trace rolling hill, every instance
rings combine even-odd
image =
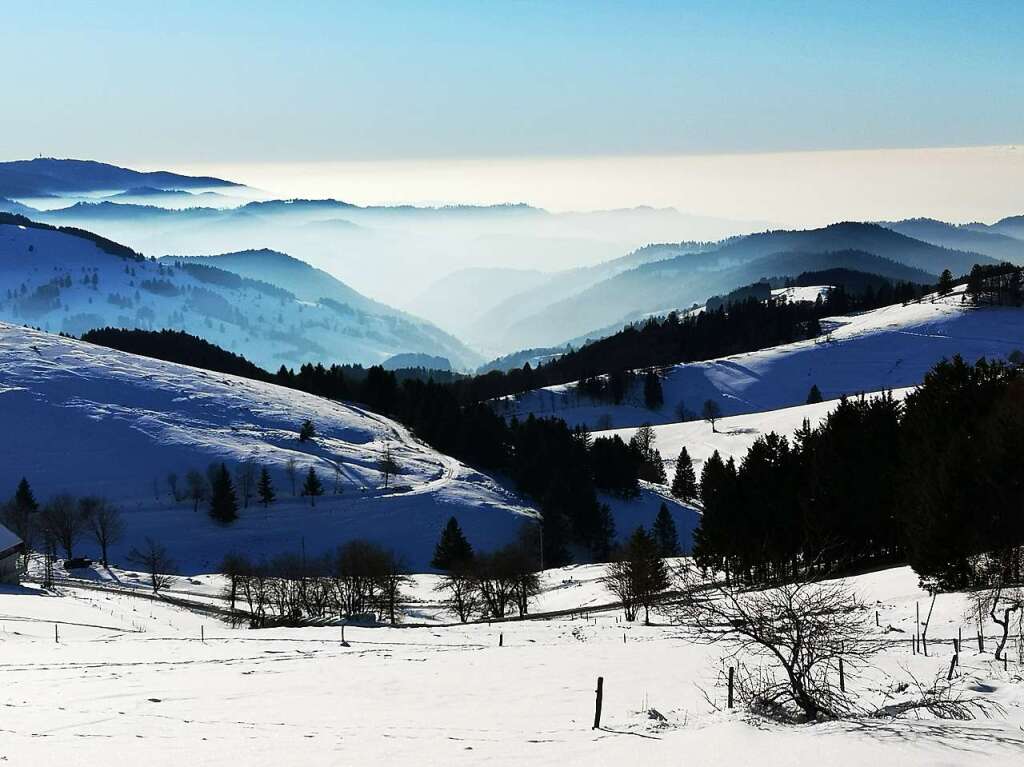
[[[260,252],[229,259],[235,266],[251,261],[255,266],[241,271],[283,280],[301,294],[259,278],[251,278],[201,263],[147,260],[127,249],[86,232],[41,228],[25,220],[10,217],[0,220],[0,274],[7,291],[0,294],[0,320],[24,323],[74,335],[102,326],[151,329],[177,329],[200,335],[273,371],[281,365],[294,366],[311,361],[377,364],[399,353],[422,353],[446,357],[457,367],[472,367],[482,361],[475,353],[431,324],[368,300],[328,275],[282,254]]]
[[[639,391],[620,405],[593,401],[579,393],[575,384],[552,386],[505,400],[504,412],[510,415],[559,416],[571,424],[584,424],[593,429],[634,427],[646,422],[655,424],[679,422],[682,408],[694,419],[707,399],[717,402],[725,416],[779,409],[804,403],[811,386],[816,384],[827,400],[863,392],[903,388],[919,384],[928,370],[939,360],[958,354],[972,362],[983,356],[1004,359],[1013,351],[1024,348],[1024,309],[996,307],[972,308],[962,304],[960,288],[949,297],[882,308],[857,315],[832,318],[821,322],[826,335],[815,339],[712,360],[672,366],[663,371],[664,406],[654,411],[645,407]]]
[[[542,306],[508,324],[500,341],[503,348],[558,345],[573,340],[604,335],[620,328],[624,323],[651,314],[682,308],[765,277],[797,276],[800,272],[842,268],[882,275],[895,280],[930,283],[947,267],[959,274],[968,272],[974,263],[994,263],[993,259],[983,255],[947,249],[916,240],[874,224],[845,222],[814,230],[769,232],[728,239],[715,249],[684,253],[643,264],[598,281],[569,297]]]
[[[0,441],[0,487],[11,489],[25,475],[41,500],[61,492],[102,495],[122,507],[127,530],[116,554],[121,557],[146,536],[158,537],[173,553],[180,566],[192,572],[208,572],[227,551],[246,549],[255,556],[297,549],[303,540],[309,552],[326,552],[351,537],[371,538],[397,550],[414,568],[426,567],[441,527],[452,514],[484,549],[512,540],[523,523],[532,521],[531,509],[487,477],[423,445],[397,423],[367,411],[265,383],[137,356],[38,331],[0,323],[0,418],[6,434],[20,437]],[[188,470],[204,471],[214,461],[233,467],[246,460],[268,467],[280,501],[267,511],[252,504],[231,527],[220,526],[186,500],[173,500],[166,477],[177,473],[182,487]],[[293,494],[287,466],[293,459],[301,473],[314,466],[327,491],[314,508]],[[376,465],[386,447],[402,469],[385,491]],[[315,423],[319,437],[301,444],[296,433],[306,417]]]

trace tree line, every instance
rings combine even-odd
[[[1019,582],[1024,528],[1019,502],[1024,491],[1024,380],[1018,365],[980,360],[972,366],[958,356],[934,366],[921,385],[901,403],[890,395],[845,399],[815,428],[805,422],[791,440],[773,433],[760,437],[739,461],[714,453],[702,467],[699,488],[703,514],[694,538],[694,555],[698,564],[749,584],[790,579],[809,572],[849,571],[873,565],[908,561],[929,589],[959,589],[977,586],[991,576],[993,568],[1010,568]]]

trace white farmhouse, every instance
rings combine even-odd
[[[16,584],[20,581],[21,571],[19,559],[24,550],[24,544],[22,540],[7,528],[0,524],[0,583]]]

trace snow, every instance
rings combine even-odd
[[[32,586],[0,588],[0,635],[5,683],[0,689],[4,718],[0,757],[12,763],[324,765],[347,764],[456,765],[503,764],[794,765],[1017,765],[1024,746],[1024,691],[1019,663],[1009,663],[1009,671],[965,642],[961,688],[1004,708],[992,718],[967,721],[860,719],[816,725],[782,726],[753,719],[740,710],[713,711],[700,690],[722,705],[725,691],[715,685],[727,647],[693,646],[657,615],[653,626],[619,623],[619,613],[598,607],[611,601],[597,580],[601,568],[590,566],[547,571],[535,612],[584,608],[587,612],[494,624],[381,628],[346,627],[343,647],[338,626],[260,630],[233,629],[187,610],[134,595],[63,585],[53,594]],[[849,673],[848,687],[871,701],[885,674],[901,682],[945,673],[958,627],[973,638],[973,624],[964,620],[964,595],[939,596],[929,630],[930,657],[910,654],[915,602],[926,615],[928,602],[909,568],[894,568],[851,579],[892,642],[861,677]],[[604,676],[602,730],[591,730],[595,679]],[[434,576],[419,576],[413,591],[429,600]],[[667,718],[662,724],[646,717],[652,707]],[[440,611],[430,604],[416,606],[417,611]]]
[[[686,447],[698,477],[703,464],[716,450],[725,461],[732,456],[738,463],[758,438],[771,432],[791,438],[806,420],[814,428],[840,403],[837,399],[813,404],[727,417],[717,420],[714,430],[705,420],[653,425],[656,444],[662,455],[669,478],[673,476],[676,460],[682,447]],[[638,428],[630,427],[594,432],[594,437],[616,435],[628,442]],[[910,387],[891,391],[894,398],[901,399],[915,389]],[[880,396],[877,392],[864,395],[869,397]]]
[[[771,291],[773,298],[785,297],[786,300],[791,303],[798,302],[808,302],[813,303],[820,297],[823,301],[833,286],[827,285],[821,286],[798,286],[775,289]]]
[[[255,556],[297,551],[304,545],[309,553],[328,552],[346,540],[363,536],[393,548],[415,568],[425,568],[444,522],[454,514],[474,544],[485,551],[510,541],[523,524],[536,521],[532,507],[493,479],[427,447],[397,423],[353,405],[341,404],[273,385],[140,357],[34,330],[0,324],[0,423],[6,439],[0,440],[0,487],[11,493],[22,476],[27,477],[40,502],[60,492],[105,496],[123,509],[128,529],[123,542],[112,552],[116,561],[148,535],[161,540],[184,572],[210,571],[228,550],[246,551]],[[188,470],[204,472],[212,462],[226,462],[230,467],[248,459],[269,468],[279,501],[265,511],[253,503],[234,524],[224,528],[210,520],[202,503],[196,513],[190,501],[174,502],[166,477],[175,472],[183,493]],[[305,499],[293,497],[286,469],[289,458],[297,463],[299,487],[307,467],[314,466],[327,491],[313,509]],[[375,465],[388,447],[402,470],[385,491]],[[312,420],[320,436],[309,444],[297,441],[298,428],[306,417]]]
[[[1000,307],[973,308],[961,304],[961,288],[945,299],[932,298],[905,306],[895,305],[856,315],[829,318],[821,322],[827,333],[819,338],[707,361],[669,366],[662,378],[665,405],[657,411],[644,408],[639,392],[621,405],[593,401],[579,395],[574,383],[548,387],[505,400],[504,414],[558,416],[573,424],[583,424],[593,429],[634,427],[646,422],[655,424],[679,422],[680,406],[696,419],[706,399],[716,400],[725,416],[779,409],[805,403],[810,387],[816,383],[826,400],[866,392],[916,386],[939,360],[959,354],[972,363],[981,357],[1005,359],[1012,350],[1024,348],[1024,310]]]

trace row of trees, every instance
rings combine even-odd
[[[805,423],[792,440],[772,433],[758,439],[739,462],[714,454],[703,465],[699,490],[704,512],[694,538],[697,563],[748,583],[794,578],[801,572],[850,569],[907,559],[930,589],[968,588],[991,580],[994,570],[1019,579],[1019,550],[1024,542],[1024,520],[1019,509],[1024,486],[1024,380],[1017,367],[981,360],[973,366],[956,357],[938,364],[902,403],[889,395],[844,399],[817,428]]]
[[[0,507],[0,517],[5,525],[25,543],[26,551],[39,545],[44,553],[53,556],[61,552],[67,560],[74,557],[76,547],[84,538],[93,541],[100,552],[102,564],[107,566],[109,548],[122,540],[124,529],[120,511],[105,499],[97,496],[74,497],[69,494],[59,494],[42,504],[38,503],[26,478],[22,477],[12,498]]]
[[[252,629],[276,625],[296,625],[309,620],[338,615],[350,619],[372,619],[396,624],[401,618],[400,603],[407,598],[403,591],[409,580],[403,561],[391,551],[369,541],[357,539],[344,544],[333,554],[309,559],[303,554],[285,554],[257,564],[244,555],[233,554],[226,556],[220,568],[228,579],[225,595],[238,620],[244,620]]]

